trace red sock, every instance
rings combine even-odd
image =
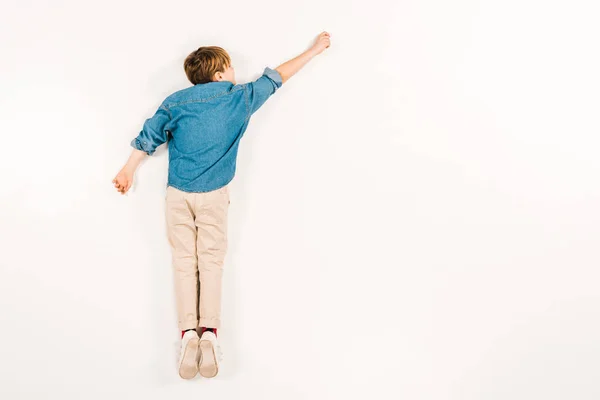
[[[212,331],[215,335],[216,337],[217,335],[217,329],[215,328],[211,328],[201,327],[201,335],[207,330]]]
[[[188,330],[183,330],[181,333],[181,337],[182,339],[185,333],[186,332],[190,330],[195,330],[193,329],[186,329]]]

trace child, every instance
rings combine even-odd
[[[217,340],[217,330],[220,326],[222,268],[227,248],[227,222],[229,202],[229,184],[235,175],[238,146],[252,116],[278,88],[314,57],[330,46],[330,35],[323,31],[310,49],[274,69],[266,67],[262,76],[253,82],[237,85],[230,57],[222,48],[214,46],[200,47],[185,59],[184,70],[193,86],[176,92],[166,98],[152,117],[146,120],[140,133],[130,144],[134,149],[126,164],[113,180],[115,188],[124,195],[131,187],[137,166],[146,155],[152,155],[157,147],[168,141],[169,163],[166,203],[166,219],[174,273],[178,326],[182,333],[179,375],[185,379],[193,378],[198,372],[205,377],[217,376],[221,352]]]

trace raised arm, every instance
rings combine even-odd
[[[312,47],[294,58],[282,64],[275,69],[281,75],[283,83],[284,83],[295,74],[311,60],[317,55],[318,55],[330,46],[330,34],[326,32],[322,32],[318,37]]]
[[[322,32],[319,36],[311,48],[294,58],[282,64],[275,69],[266,68],[261,77],[254,81],[243,85],[246,92],[248,108],[248,118],[258,110],[278,89],[285,82],[292,76],[298,72],[306,63],[330,46],[330,35],[326,32]]]

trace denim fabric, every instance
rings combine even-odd
[[[223,187],[233,179],[236,169],[236,161],[239,143],[248,125],[250,118],[282,84],[282,76],[275,70],[267,67],[260,78],[252,82],[235,85],[228,81],[211,82],[200,84],[175,92],[166,98],[152,117],[146,120],[139,135],[131,141],[131,146],[152,155],[160,144],[168,142],[169,158],[168,185],[186,192],[207,192]]]

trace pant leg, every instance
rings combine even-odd
[[[197,239],[193,199],[193,194],[187,193],[168,186],[166,198],[166,220],[169,243],[171,247],[178,321],[179,330],[194,329],[198,327],[198,269],[196,245]]]
[[[211,328],[220,328],[221,300],[221,290],[223,266],[228,244],[227,232],[229,200],[229,188],[226,186],[213,191],[204,193],[197,193],[196,210],[196,216],[195,220],[198,234],[197,241],[197,251],[200,287],[199,326]]]

